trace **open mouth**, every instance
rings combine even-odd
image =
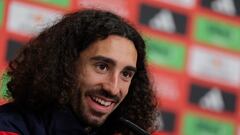
[[[105,107],[109,107],[113,102],[104,100],[104,99],[98,97],[92,96],[89,97],[96,103],[100,105]]]

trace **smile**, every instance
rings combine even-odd
[[[92,100],[100,105],[107,107],[109,107],[112,103],[113,102],[107,101],[98,97],[95,97],[91,96],[91,98]]]

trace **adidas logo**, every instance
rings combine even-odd
[[[224,106],[224,101],[221,93],[219,89],[217,88],[213,88],[200,99],[199,104],[202,108],[212,110],[219,112],[220,112],[224,111],[225,105]]]
[[[211,7],[214,11],[222,13],[228,15],[232,16],[236,15],[236,9],[234,3],[234,1],[232,0],[215,0],[211,3]]]
[[[176,27],[175,25],[173,16],[171,12],[167,10],[163,10],[159,11],[150,21],[149,19],[149,26],[155,29],[157,29],[163,31],[172,33],[176,32]]]

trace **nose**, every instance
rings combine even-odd
[[[104,82],[103,88],[113,95],[118,95],[120,91],[119,84],[119,73],[115,73],[117,72],[109,74],[107,78],[105,84]]]

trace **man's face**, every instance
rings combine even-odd
[[[134,45],[132,41],[122,37],[114,35],[112,35],[107,38],[93,43],[85,51],[81,52],[77,68],[79,77],[78,78],[79,85],[78,94],[74,96],[72,104],[74,109],[77,114],[87,125],[92,126],[98,126],[102,124],[111,113],[120,103],[124,99],[128,92],[131,81],[136,70],[137,52]]]

